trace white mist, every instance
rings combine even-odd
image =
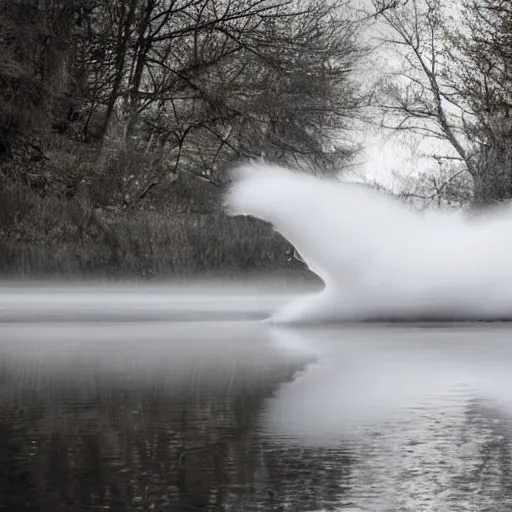
[[[304,297],[287,305],[273,316],[273,321],[286,323],[347,320],[393,319],[500,319],[512,317],[512,266],[509,259],[512,252],[512,213],[509,207],[493,210],[484,215],[472,219],[446,212],[415,213],[408,206],[382,193],[362,186],[309,175],[273,165],[249,164],[235,170],[235,180],[226,197],[225,206],[232,215],[250,215],[269,222],[296,247],[308,265],[325,283],[325,290],[319,294]]]

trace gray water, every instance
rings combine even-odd
[[[506,323],[416,324],[367,324],[295,329],[273,328],[260,320],[302,290],[271,284],[205,285],[2,285],[0,293],[0,510],[15,511],[272,511],[512,511],[511,437],[512,397],[512,326]]]

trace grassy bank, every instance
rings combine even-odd
[[[81,278],[175,278],[235,276],[263,273],[290,273],[305,274],[300,263],[287,261],[286,251],[290,245],[264,223],[250,218],[229,218],[221,212],[206,214],[181,214],[170,211],[120,211],[116,212],[94,211],[83,197],[68,201],[51,197],[43,198],[19,188],[8,190],[4,189],[0,201],[0,273],[3,278],[37,279],[46,277]]]

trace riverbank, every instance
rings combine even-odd
[[[209,277],[225,277],[265,273],[288,274],[307,277],[308,272],[300,262],[288,260],[289,244],[267,224],[250,218],[231,218],[220,212],[208,214],[180,214],[162,211],[100,212],[91,210],[79,212],[73,210],[72,205],[56,203],[46,209],[34,208],[11,224],[10,229],[3,228],[0,239],[0,277],[12,279],[68,278],[88,279],[161,279]]]

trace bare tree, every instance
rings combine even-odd
[[[63,136],[85,145],[96,143],[100,149],[88,161],[95,170],[87,176],[75,169],[65,169],[70,181],[95,183],[103,192],[92,197],[104,197],[111,188],[118,203],[133,204],[134,198],[146,198],[158,183],[175,183],[183,173],[219,186],[224,179],[223,170],[235,160],[263,157],[313,170],[338,170],[341,162],[351,157],[356,147],[347,142],[352,123],[364,99],[350,73],[365,53],[356,39],[362,22],[352,20],[348,0],[307,1],[277,0],[65,0],[8,0],[20,14],[13,25],[20,34],[29,26],[27,37],[15,37],[15,46],[0,39],[5,65],[0,62],[0,80],[14,84],[23,75],[22,85],[27,87],[26,93],[0,103],[6,109],[1,121],[8,130],[13,130],[8,111],[19,100],[19,113],[28,112],[27,120],[16,121],[25,127],[43,111],[42,132],[46,131],[53,115],[53,126]],[[12,15],[0,15],[8,29]],[[36,20],[45,20],[38,28]]]
[[[464,209],[471,203],[472,195],[472,183],[469,175],[461,164],[455,164],[450,161],[438,160],[436,167],[423,171],[416,175],[395,176],[397,184],[395,194],[399,198],[405,200],[415,208],[421,210],[428,208],[443,209],[447,208]]]
[[[504,130],[506,124],[503,120],[503,92],[499,92],[507,82],[503,72],[510,69],[510,57],[504,46],[503,29],[510,30],[510,25],[506,23],[507,12],[491,8],[492,0],[472,0],[463,3],[463,13],[450,14],[438,0],[411,0],[383,11],[384,0],[375,0],[374,4],[384,23],[384,42],[392,47],[401,58],[402,67],[390,73],[381,84],[381,95],[378,99],[379,107],[384,114],[383,126],[401,133],[411,133],[433,139],[434,155],[437,160],[460,161],[473,182],[473,201],[478,205],[502,200],[511,196],[509,155],[504,150]]]
[[[512,153],[510,146],[512,139],[512,126],[510,118],[512,77],[512,12],[506,2],[490,0],[463,0],[461,16],[465,21],[462,29],[453,24],[447,32],[447,56],[453,64],[449,74],[452,83],[450,93],[459,104],[464,104],[471,114],[463,117],[464,128],[468,139],[474,141],[472,157],[475,169],[477,202],[482,203],[506,200],[512,197]]]
[[[192,173],[213,184],[221,184],[224,170],[234,159],[266,157],[275,161],[290,162],[310,169],[337,168],[340,161],[349,157],[354,149],[345,142],[340,143],[340,133],[345,133],[364,98],[350,77],[351,69],[365,53],[356,40],[359,24],[348,17],[348,0],[331,0],[325,3],[258,0],[247,2],[243,0],[132,0],[128,2],[113,0],[104,4],[99,2],[89,19],[93,26],[87,48],[83,52],[89,79],[88,95],[89,113],[83,123],[89,123],[92,111],[103,112],[104,149],[108,154],[109,135],[115,133],[113,144],[124,151],[146,155],[144,165],[139,165],[136,179],[141,189],[130,193],[132,197],[139,197],[169,175],[174,180],[178,172]],[[127,166],[127,175],[133,174],[132,166]]]

